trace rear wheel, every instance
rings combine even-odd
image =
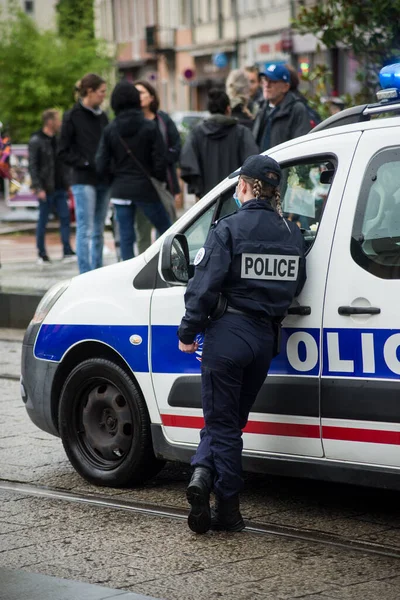
[[[59,410],[59,423],[61,439],[70,462],[80,475],[90,482],[102,486],[120,487],[140,483],[154,475],[163,467],[164,463],[155,458],[152,446],[149,416],[145,402],[129,375],[117,365],[107,359],[93,358],[85,361],[76,366],[68,377],[62,389]]]

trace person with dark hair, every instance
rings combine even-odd
[[[96,166],[99,174],[107,171],[112,163],[110,197],[116,211],[120,234],[120,247],[122,259],[127,260],[134,257],[135,229],[135,221],[137,210],[141,210],[160,235],[168,229],[171,223],[169,216],[156,191],[151,182],[150,176],[165,182],[167,163],[165,149],[159,130],[155,122],[145,118],[142,111],[139,92],[131,82],[124,80],[115,85],[111,98],[111,104],[116,116],[115,120],[104,129],[96,156]]]
[[[78,100],[72,109],[64,114],[61,135],[59,154],[62,160],[68,165],[72,167],[72,191],[74,196],[77,231],[76,238],[76,247],[79,269],[82,273],[101,267],[103,263],[104,226],[108,207],[108,192],[106,180],[102,173],[97,175],[95,164],[95,156],[102,132],[108,122],[108,118],[100,108],[106,93],[106,82],[97,74],[88,73],[76,85],[79,96]]]
[[[300,79],[299,73],[297,71],[293,66],[289,64],[285,64],[285,66],[288,70],[290,75],[290,87],[289,91],[292,92],[295,97],[302,101],[306,108],[309,115],[310,123],[310,129],[314,128],[318,124],[321,122],[321,118],[317,111],[310,106],[308,102],[306,97],[299,91]]]
[[[247,423],[249,414],[268,373],[272,358],[279,353],[279,334],[280,324],[293,300],[301,291],[306,279],[303,236],[299,228],[282,217],[279,186],[281,181],[281,168],[275,160],[268,156],[254,155],[247,158],[241,168],[228,176],[237,179],[235,198],[240,207],[236,212],[219,220],[211,228],[204,247],[199,250],[194,260],[195,270],[185,293],[185,313],[178,331],[180,351],[191,354],[198,349],[197,335],[205,331],[201,367],[202,386],[201,391],[205,425],[200,434],[200,443],[191,461],[194,471],[187,490],[187,499],[191,507],[188,519],[190,529],[198,533],[204,533],[210,529],[237,532],[246,527],[240,512],[239,494],[243,485],[241,460],[242,448],[242,432]],[[210,510],[210,491],[214,491],[216,501],[214,511]]]
[[[59,111],[50,108],[42,113],[42,128],[31,136],[29,143],[29,170],[31,178],[31,187],[39,201],[39,215],[36,233],[36,242],[38,253],[38,264],[47,264],[51,262],[45,247],[45,235],[47,222],[51,211],[55,210],[60,222],[60,231],[63,248],[63,262],[76,261],[76,256],[70,245],[70,218],[68,205],[67,190],[69,186],[65,167],[57,154],[57,135],[61,127],[61,119]]]
[[[231,116],[231,109],[229,97],[225,92],[216,88],[209,90],[208,99],[208,109],[211,114],[209,118],[195,127],[188,136],[182,151],[180,165],[182,178],[188,185],[188,191],[200,198],[209,191],[231,172],[240,166],[248,156],[259,151],[258,147],[250,130]]]
[[[171,192],[171,204],[167,206],[168,213],[172,222],[176,220],[176,210],[175,205],[177,201],[177,197],[181,192],[176,168],[180,156],[181,148],[181,140],[180,135],[175,124],[166,112],[159,110],[159,97],[155,88],[147,80],[139,80],[134,83],[135,87],[139,91],[142,111],[146,119],[154,121],[159,129],[165,148],[167,163],[166,181],[168,190]],[[142,211],[137,211],[136,226],[138,237],[138,247],[140,252],[144,251],[151,245],[151,225],[148,219],[143,215]],[[172,198],[176,199],[172,204]]]

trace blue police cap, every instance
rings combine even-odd
[[[241,168],[230,174],[228,178],[234,178],[240,175],[246,176],[250,178],[257,179],[275,186],[279,185],[281,178],[281,170],[279,164],[272,158],[266,155],[251,155],[246,159]],[[270,174],[274,174],[271,177]]]
[[[265,72],[259,73],[259,77],[266,77],[273,81],[282,81],[286,83],[290,83],[290,73],[288,69],[282,64],[271,64],[266,70]]]

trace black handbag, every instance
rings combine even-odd
[[[157,194],[161,202],[166,210],[172,224],[176,219],[175,204],[175,200],[172,194],[167,188],[166,183],[161,181],[150,175],[138,159],[134,155],[131,150],[122,137],[118,133],[118,136],[127,153],[142,172],[151,183]]]

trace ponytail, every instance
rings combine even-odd
[[[242,175],[241,178],[252,186],[252,191],[254,198],[259,199],[265,199],[269,200],[272,206],[277,213],[282,217],[283,215],[281,203],[281,197],[279,187],[263,182],[262,180],[250,178]]]

